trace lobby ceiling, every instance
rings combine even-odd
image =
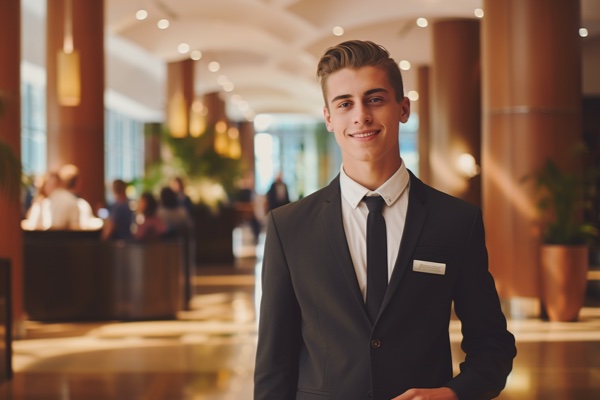
[[[420,65],[429,64],[431,57],[431,22],[443,18],[476,18],[473,11],[483,6],[481,0],[216,0],[106,0],[106,32],[139,46],[154,57],[166,62],[189,58],[194,50],[201,51],[202,57],[196,64],[196,93],[201,94],[214,91],[222,91],[225,85],[234,86],[226,95],[247,104],[253,113],[304,113],[321,116],[323,101],[315,75],[316,62],[326,48],[343,40],[359,38],[374,41],[385,46],[397,61],[408,60],[413,68],[404,72],[406,91],[415,89],[414,70]],[[600,34],[600,0],[582,0],[582,25],[588,29],[591,37]],[[424,28],[417,27],[416,20],[421,17],[429,19],[429,26]],[[136,11],[145,9],[148,14],[145,20],[136,20]],[[169,28],[159,29],[156,23],[162,19],[169,20]],[[215,61],[221,65],[218,72],[209,72],[209,64]],[[181,55],[177,47],[183,43],[189,45],[189,51]],[[334,26],[345,30],[342,36],[333,35]]]

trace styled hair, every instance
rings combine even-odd
[[[327,80],[330,75],[344,68],[356,69],[367,66],[372,66],[380,68],[386,72],[389,82],[395,91],[396,99],[399,103],[404,97],[403,83],[400,70],[397,63],[390,56],[389,52],[382,46],[369,41],[352,40],[343,42],[326,50],[319,62],[317,68],[317,76],[320,82],[326,107],[328,107],[327,96]]]

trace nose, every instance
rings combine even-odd
[[[371,122],[372,122],[372,117],[369,109],[366,105],[362,104],[357,104],[354,109],[355,113],[354,118],[354,124],[359,125],[367,124]]]

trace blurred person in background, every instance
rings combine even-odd
[[[114,198],[114,203],[108,207],[109,214],[106,220],[105,220],[102,234],[102,238],[106,240],[126,240],[132,238],[132,234],[131,227],[134,221],[134,214],[129,205],[129,199],[126,193],[127,183],[119,179],[115,179],[112,184],[112,191]]]
[[[152,193],[148,192],[144,192],[140,197],[137,204],[137,217],[136,215],[137,228],[134,237],[137,240],[145,241],[150,240],[155,240],[159,239],[167,233],[168,228],[165,222],[157,215],[158,206],[158,202]]]

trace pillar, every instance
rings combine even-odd
[[[0,5],[0,37],[4,38],[0,43],[0,99],[2,106],[0,113],[0,140],[8,144],[16,157],[20,160],[21,148],[20,144],[21,118],[20,63],[21,57],[20,42],[21,32],[21,0],[5,0]],[[13,318],[15,325],[15,333],[20,336],[24,319],[22,272],[23,255],[22,250],[22,236],[20,226],[22,210],[19,198],[8,198],[5,193],[0,193],[0,258],[10,259],[12,268],[12,285]]]
[[[72,1],[73,45],[80,55],[81,97],[80,105],[74,106],[63,106],[59,104],[57,93],[57,52],[63,48],[65,12],[66,0],[47,0],[47,98],[47,124],[48,166],[50,170],[59,168],[65,164],[74,164],[79,168],[80,176],[78,193],[94,207],[105,202],[104,165],[104,92],[105,82],[104,51],[104,1]]]
[[[173,137],[181,138],[187,136],[189,132],[190,110],[195,97],[194,88],[194,60],[186,59],[185,60],[167,63],[167,121],[169,132]]]
[[[426,183],[431,184],[430,153],[430,87],[429,83],[430,75],[428,66],[420,66],[417,70],[417,84],[419,96],[418,107],[419,124],[418,133],[419,178]]]
[[[254,126],[253,122],[244,121],[239,124],[240,138],[242,153],[241,157],[242,163],[242,168],[248,173],[252,175],[250,176],[255,176],[255,162],[254,137],[255,133]]]
[[[431,171],[431,184],[438,189],[478,205],[481,201],[480,176],[471,176],[461,168],[461,159],[467,154],[473,157],[476,164],[480,164],[481,98],[479,20],[466,20],[443,20],[433,23],[433,60],[431,74],[432,93],[431,98],[430,161]]]
[[[227,122],[226,109],[225,101],[221,99],[219,92],[213,92],[204,94],[202,102],[207,109],[207,125],[212,128],[217,122],[222,121]]]
[[[508,0],[502,1],[484,0],[485,16],[482,23],[483,121],[482,150],[482,179],[483,203],[491,270],[495,277],[502,298],[539,297],[539,233],[532,182],[523,182],[523,178],[534,173],[549,157],[564,166],[573,161],[570,152],[581,137],[581,53],[579,36],[580,10],[579,1],[565,0]]]

